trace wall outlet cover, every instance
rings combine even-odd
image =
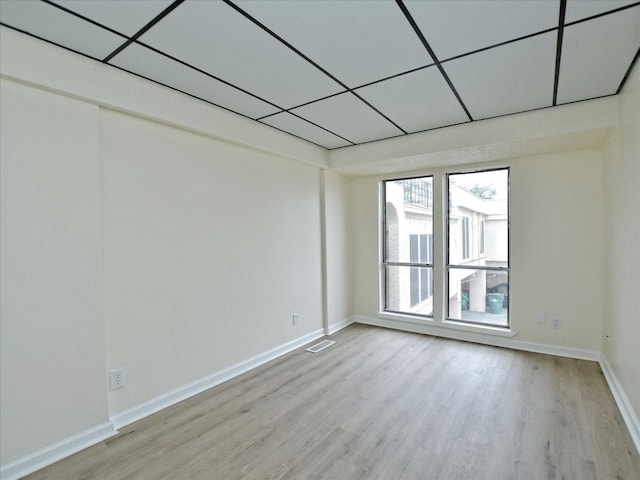
[[[112,391],[125,387],[126,376],[125,378],[125,368],[117,368],[119,369],[114,369],[110,371],[110,387]]]

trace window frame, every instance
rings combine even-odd
[[[403,324],[415,324],[425,331],[437,334],[438,329],[467,331],[512,338],[517,332],[512,330],[511,317],[512,302],[510,296],[512,278],[511,263],[511,166],[503,165],[480,168],[456,169],[439,168],[431,171],[404,177],[382,177],[379,181],[379,237],[380,241],[379,256],[379,306],[378,317]],[[449,311],[449,268],[465,268],[465,266],[449,265],[450,228],[449,221],[449,175],[489,172],[499,170],[507,170],[506,200],[507,208],[506,220],[507,238],[507,267],[488,267],[488,269],[507,271],[508,276],[506,293],[509,298],[505,304],[507,311],[507,320],[494,323],[469,322],[458,318],[450,318]],[[431,201],[432,239],[431,262],[418,265],[428,267],[431,274],[431,311],[427,314],[411,311],[413,307],[404,307],[410,303],[410,293],[407,289],[408,279],[403,288],[403,305],[389,297],[388,278],[394,283],[393,271],[389,272],[388,266],[393,265],[412,267],[411,262],[390,262],[387,257],[389,251],[393,257],[398,239],[393,239],[395,248],[388,250],[387,239],[389,232],[387,207],[388,203],[386,183],[420,178],[427,178],[431,180]],[[470,229],[469,248],[472,252],[469,257],[477,255],[479,260],[485,259],[490,247],[486,239],[486,224],[479,215],[470,215]],[[474,260],[466,259],[468,268],[476,268]],[[396,211],[398,200],[394,198],[391,203]],[[483,237],[478,237],[477,230]],[[471,223],[476,227],[471,229]]]
[[[431,283],[428,289],[431,295],[415,304],[414,305],[409,297],[409,303],[412,309],[429,298],[433,299],[435,290],[434,259],[435,254],[434,237],[435,223],[433,219],[434,211],[434,186],[435,176],[430,174],[407,177],[384,179],[381,184],[382,218],[381,280],[382,298],[381,304],[382,312],[430,319],[434,319],[433,310],[430,315],[414,312],[409,312],[401,310],[394,310],[389,307],[389,267],[400,267],[417,268],[419,282],[422,276],[423,269],[427,267],[427,277]],[[387,184],[407,180],[415,180],[418,179],[431,179],[430,191],[427,195],[428,199],[424,207],[431,210],[432,222],[431,232],[427,235],[431,236],[431,242],[427,241],[427,247],[432,249],[427,255],[427,261],[408,262],[394,261],[389,261],[389,246],[388,242],[389,232],[387,209]],[[420,257],[420,238],[418,238],[418,257]],[[404,205],[416,205],[406,201],[406,194]]]
[[[507,298],[510,299],[511,279],[511,184],[511,168],[507,167],[500,167],[447,172],[443,174],[444,187],[445,191],[445,201],[442,207],[446,232],[446,239],[443,246],[444,260],[443,276],[445,296],[445,300],[442,313],[445,321],[483,327],[497,328],[510,330],[511,326],[511,313],[510,302],[507,307],[507,324],[482,323],[451,317],[449,301],[450,275],[450,270],[483,270],[487,272],[498,272],[507,274]],[[476,265],[472,263],[463,263],[470,262],[471,254],[467,257],[462,256],[460,263],[452,264],[450,251],[451,225],[450,207],[451,203],[450,188],[450,176],[489,172],[507,171],[507,197],[506,201],[507,213],[506,225],[507,231],[507,254],[506,267]],[[486,257],[486,242],[484,242],[484,235],[486,231],[485,222],[482,220],[483,228],[483,252],[479,252],[479,257]]]

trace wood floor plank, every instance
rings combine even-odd
[[[314,355],[302,348],[127,427],[115,437],[26,477],[30,480],[175,480],[289,480],[334,479],[338,480],[521,479],[605,479],[640,480],[640,459],[597,363],[486,346],[355,324],[330,337],[336,344]]]

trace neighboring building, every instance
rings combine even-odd
[[[472,320],[465,312],[483,313],[487,311],[487,294],[500,293],[504,308],[508,306],[508,274],[502,271],[478,269],[473,266],[492,267],[508,267],[508,198],[484,199],[452,183],[449,190],[449,265],[470,265],[463,269],[450,269],[448,294],[449,302],[448,317],[453,319]],[[431,177],[386,182],[386,200],[387,260],[397,262],[416,262],[433,264],[433,198]],[[433,272],[432,267],[393,266],[388,268],[386,310],[422,315],[433,315]],[[506,310],[493,309],[492,322],[506,325],[507,319]]]

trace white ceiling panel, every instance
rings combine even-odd
[[[552,105],[555,70],[556,44],[557,34],[555,32],[540,35],[448,62],[443,66],[474,119],[485,118],[538,108]]]
[[[406,131],[413,132],[465,122],[469,119],[437,67],[433,66],[418,71],[381,82],[356,90],[356,92],[385,114]]]
[[[103,61],[121,46],[123,50],[107,63],[326,147],[336,148],[497,116],[553,106],[555,90],[558,104],[580,101],[618,92],[640,45],[640,0],[567,0],[561,48],[557,47],[562,0],[183,0],[0,0],[0,24]],[[420,39],[424,35],[450,82],[444,77]],[[129,45],[127,39],[144,29],[145,33]]]
[[[351,93],[346,93],[338,95],[292,110],[296,114],[313,122],[355,143],[360,143],[400,135],[402,132]]]
[[[469,52],[558,26],[559,12],[559,0],[512,1],[496,0],[452,0],[409,0],[405,3],[419,27],[440,61]]]
[[[285,46],[224,3],[187,0],[149,31],[140,37],[141,41],[240,87],[284,108],[288,108],[344,90],[339,85]]]
[[[391,1],[333,0],[309,0],[305,1],[273,0],[268,1],[242,0],[234,2],[239,6],[333,75],[351,88],[419,67],[431,64],[433,60],[421,43],[400,9]]]
[[[193,69],[172,60],[145,47],[133,44],[115,57],[109,62],[132,72],[154,80],[187,93],[255,119],[262,116],[274,113],[279,109]]]
[[[640,46],[640,6],[625,10],[590,21],[576,24],[565,28],[562,51],[562,61],[560,67],[560,78],[558,88],[558,103],[563,103],[606,95],[615,94],[618,87],[630,65],[631,60]]]
[[[283,112],[263,119],[259,121],[280,129],[297,136],[308,140],[318,145],[331,149],[346,146],[352,144],[343,139],[287,112]]]
[[[120,0],[107,2],[74,0],[53,0],[53,2],[123,34],[131,37],[136,33],[172,3],[172,0]]]
[[[39,37],[75,51],[99,59],[103,59],[127,40],[122,37],[65,12],[55,7],[36,0],[3,0],[0,4],[0,21],[11,26],[28,32],[32,32]]]
[[[637,3],[637,0],[568,0],[567,3],[565,15],[565,23],[568,23],[586,18],[619,8],[630,4]]]

